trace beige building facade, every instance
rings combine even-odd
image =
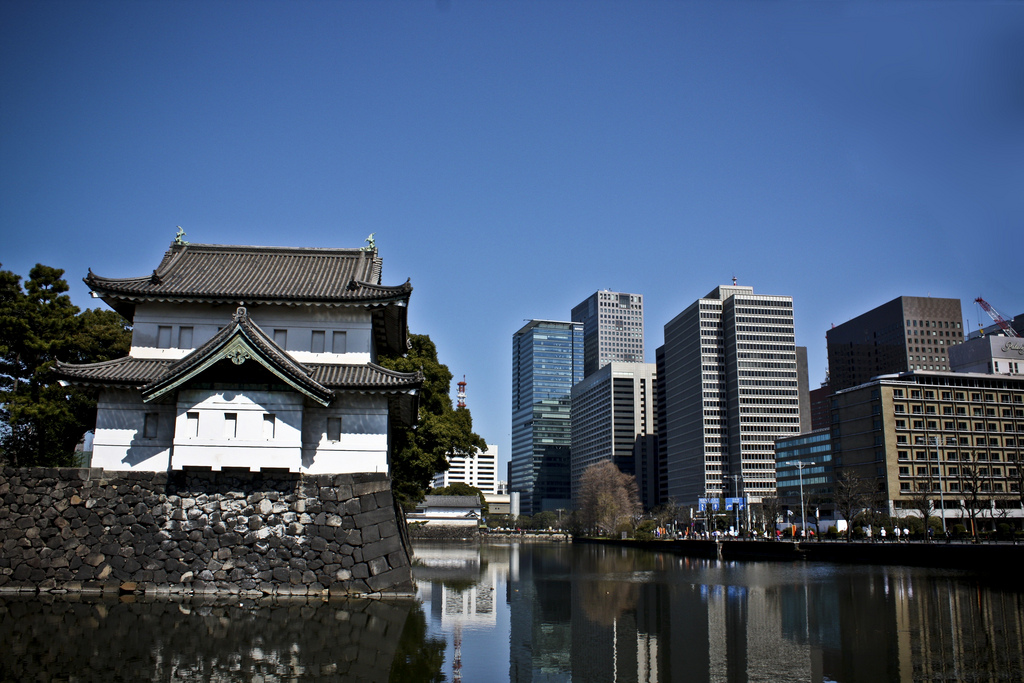
[[[875,509],[896,516],[919,515],[920,498],[930,498],[934,515],[944,518],[946,525],[961,523],[970,530],[973,522],[980,530],[996,528],[1003,521],[1020,528],[1022,517],[1021,485],[1024,480],[1024,377],[944,372],[911,372],[887,376],[834,394],[831,402],[831,439],[837,476],[846,472],[870,483]]]

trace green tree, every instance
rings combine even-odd
[[[419,394],[419,408],[418,421],[412,428],[396,431],[392,453],[391,472],[393,492],[406,507],[422,499],[435,474],[448,470],[448,457],[458,454],[468,455],[486,449],[486,441],[472,431],[472,420],[469,410],[464,408],[454,409],[450,395],[451,371],[439,362],[435,345],[427,335],[410,334],[409,338],[411,347],[404,356],[378,358],[380,365],[396,371],[409,372],[422,371],[425,379]]]
[[[60,386],[52,370],[57,360],[78,363],[102,361],[126,355],[130,348],[130,333],[123,319],[113,311],[91,310],[81,312],[71,302],[62,270],[38,264],[31,270],[23,290],[20,276],[8,271],[0,271],[0,459],[16,466],[69,466],[74,464],[74,448],[84,433],[94,427],[96,405],[94,391]]]

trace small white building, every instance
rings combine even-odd
[[[407,307],[412,288],[409,282],[396,286],[381,285],[381,261],[374,246],[362,249],[321,249],[187,244],[176,240],[151,275],[119,279],[90,274],[84,279],[96,296],[132,323],[132,347],[128,357],[92,364],[58,364],[57,371],[67,383],[100,387],[91,466],[117,470],[169,471],[187,468],[273,470],[307,473],[389,472],[389,430],[415,421],[421,373],[397,373],[376,364],[378,353],[401,354],[407,349]]]
[[[489,444],[484,452],[476,452],[470,455],[458,454],[448,457],[449,469],[435,476],[431,485],[435,488],[443,488],[455,483],[463,483],[479,489],[486,494],[497,494],[497,486],[498,446]]]
[[[1017,375],[1024,374],[1024,338],[1009,336],[999,333],[973,338],[948,348],[950,367],[954,372],[992,374]]]
[[[406,519],[410,522],[423,522],[428,525],[437,526],[458,526],[477,527],[481,521],[482,505],[479,497],[474,495],[462,496],[427,495],[417,506],[415,512],[408,514]]]

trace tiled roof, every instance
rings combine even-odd
[[[98,295],[116,309],[115,301],[210,301],[256,303],[363,304],[371,305],[407,300],[413,288],[409,282],[396,286],[381,286],[381,261],[375,250],[214,245],[198,244],[172,245],[151,275],[132,278],[106,278],[90,272],[84,281]]]
[[[418,388],[423,383],[423,376],[419,373],[403,373],[390,370],[375,364],[355,365],[319,364],[307,363],[306,367],[310,368],[313,379],[325,386],[349,389],[372,389],[376,390]]]
[[[463,496],[457,495],[453,496],[437,495],[426,495],[422,504],[424,508],[478,508],[482,506],[478,496],[468,495]]]
[[[86,364],[70,364],[57,361],[56,371],[59,376],[78,384],[112,386],[142,386],[163,377],[174,362],[173,360],[144,359],[127,357],[103,362]]]

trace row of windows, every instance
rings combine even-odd
[[[1016,394],[976,391],[967,392],[963,391],[942,390],[938,392],[942,401],[964,401],[979,402],[1020,403],[1024,402],[1024,396]],[[934,400],[936,396],[936,390],[909,389],[909,398],[914,399]],[[893,388],[893,398],[898,399],[906,398],[907,394],[903,388]],[[969,392],[970,399],[967,398]]]
[[[221,428],[221,437],[227,440],[260,438],[270,440],[275,439],[277,419],[274,413],[263,413],[262,418],[260,435],[244,433],[239,437],[238,412],[226,412],[217,415],[222,419]],[[160,413],[145,413],[142,438],[155,439],[159,436]],[[186,421],[184,438],[199,438],[200,412],[188,411],[186,415]],[[337,442],[341,440],[341,433],[342,421],[340,417],[327,418],[326,433],[328,441]],[[213,413],[206,413],[208,419],[213,419]]]

